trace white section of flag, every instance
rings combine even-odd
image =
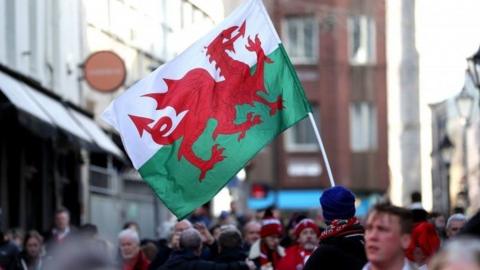
[[[163,79],[180,79],[191,69],[201,67],[208,71],[217,82],[223,79],[215,68],[214,63],[209,62],[205,52],[205,47],[222,31],[232,26],[239,26],[246,20],[245,36],[238,39],[235,45],[235,54],[230,54],[231,57],[252,66],[256,64],[256,53],[247,50],[245,46],[248,42],[248,37],[254,40],[257,33],[262,41],[262,47],[266,55],[272,53],[278,46],[280,42],[261,0],[250,0],[242,5],[204,37],[197,41],[174,59],[158,68],[143,79],[132,86],[110,104],[102,116],[106,122],[113,126],[121,135],[124,146],[135,168],[138,169],[156,153],[162,146],[155,143],[146,131],[141,138],[134,124],[129,117],[128,114],[154,119],[154,122],[162,116],[169,115],[177,125],[186,112],[176,112],[172,109],[156,110],[156,102],[151,98],[141,96],[156,92],[167,92],[167,87]]]

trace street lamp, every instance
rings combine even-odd
[[[467,59],[468,67],[468,71],[476,87],[476,88],[480,90],[480,47],[479,49],[475,54],[468,58]]]

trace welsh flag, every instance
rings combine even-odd
[[[171,61],[156,70],[127,90],[110,104],[103,116],[120,134],[126,150],[135,168],[167,207],[181,220],[196,208],[207,202],[263,148],[279,134],[308,115],[311,109],[295,71],[264,7],[260,0],[251,0],[242,5],[213,30]]]

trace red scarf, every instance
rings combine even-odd
[[[354,226],[359,225],[359,220],[355,217],[353,217],[347,220],[333,220],[329,226],[321,233],[320,237],[320,241],[324,240],[324,239],[337,236],[344,235],[351,232],[352,231],[354,231]],[[363,233],[363,230],[358,232],[359,233]]]

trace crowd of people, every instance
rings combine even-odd
[[[175,223],[165,239],[141,239],[138,225],[134,222],[127,223],[119,234],[117,243],[110,243],[99,236],[95,224],[85,224],[77,228],[70,225],[68,209],[59,209],[55,214],[53,228],[44,234],[32,230],[24,235],[18,231],[12,230],[0,233],[0,270],[88,269],[157,270],[180,269],[197,270],[299,270],[328,269],[398,270],[419,269],[441,270],[454,269],[480,269],[480,212],[468,219],[463,213],[452,214],[448,219],[437,213],[428,213],[418,203],[414,203],[408,208],[397,207],[388,203],[380,203],[372,207],[367,216],[361,219],[355,216],[355,195],[349,190],[339,185],[323,192],[320,199],[323,220],[312,219],[304,213],[294,213],[288,222],[284,223],[281,214],[273,209],[268,209],[256,218],[239,216],[234,213],[225,214],[212,221],[202,207],[188,218]]]

